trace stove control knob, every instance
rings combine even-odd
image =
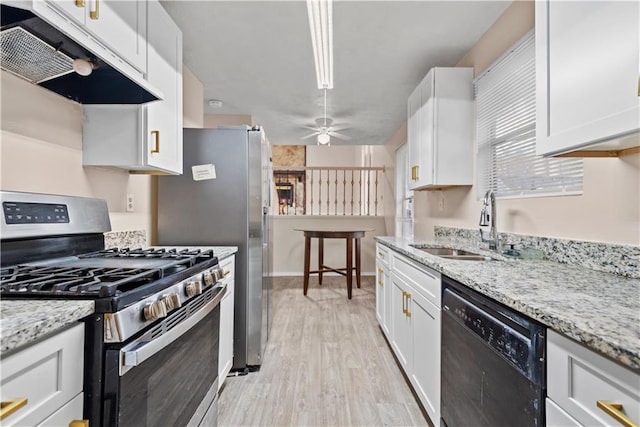
[[[208,286],[213,285],[213,284],[217,279],[215,270],[211,270],[209,271],[205,271],[203,274],[203,278],[206,286]]]
[[[181,303],[180,300],[179,295],[175,293],[172,293],[162,297],[162,301],[166,307],[167,311],[169,312],[173,310],[181,307]]]
[[[153,321],[167,316],[167,310],[165,305],[163,301],[158,301],[147,304],[143,309],[143,313],[144,317],[147,321]]]
[[[225,274],[221,268],[217,268],[214,270],[214,274],[217,282],[223,279],[226,274]]]
[[[185,288],[186,295],[190,298],[197,295],[202,294],[203,290],[203,288],[202,281],[198,280],[194,280],[186,285]]]

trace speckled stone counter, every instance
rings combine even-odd
[[[143,248],[148,246],[146,239],[146,232],[143,230],[131,230],[127,231],[113,231],[104,233],[105,241],[105,249],[118,248]]]
[[[376,241],[481,293],[518,311],[567,336],[572,338],[636,371],[640,371],[640,280],[587,269],[583,267],[539,260],[518,260],[508,259],[474,247],[464,247],[458,243],[409,241],[391,237],[375,237]],[[418,244],[428,246],[448,246],[486,254],[501,259],[496,261],[475,262],[444,259],[414,248],[409,244]]]
[[[86,301],[32,300],[27,301],[17,300],[4,300],[0,301],[0,356],[4,356],[9,352],[20,348],[40,338],[50,334],[87,316],[91,315],[94,311],[94,301]]]

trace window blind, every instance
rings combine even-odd
[[[477,165],[479,197],[491,188],[499,197],[523,197],[577,194],[582,193],[583,159],[568,158],[546,158],[535,154],[536,130],[535,36],[532,30],[474,81],[477,116]]]

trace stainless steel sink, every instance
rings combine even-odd
[[[424,251],[430,254],[438,256],[442,258],[458,260],[473,261],[489,261],[494,259],[491,257],[476,253],[460,249],[456,249],[443,247],[422,247],[418,245],[411,245],[415,248],[419,250]]]

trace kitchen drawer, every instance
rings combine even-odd
[[[64,426],[69,426],[71,421],[78,420],[82,420],[83,412],[83,406],[84,394],[80,393],[69,402],[37,426],[41,427]]]
[[[392,271],[399,276],[420,293],[430,302],[440,309],[441,305],[441,275],[437,272],[419,264],[401,255],[393,253],[393,267]]]
[[[383,264],[388,267],[390,266],[390,255],[389,248],[377,242],[376,247],[376,259],[380,261]]]
[[[2,401],[20,398],[28,398],[27,404],[2,420],[2,425],[6,427],[16,425],[38,425],[82,392],[83,376],[84,324],[80,323],[75,326],[32,345],[7,357],[2,360],[2,374],[1,387]]]
[[[548,334],[547,349],[547,375],[548,397],[581,424],[586,426],[619,425],[614,419],[597,406],[597,400],[610,401],[622,404],[624,412],[634,423],[640,423],[640,375],[611,361],[579,344],[555,332],[550,330]]]
[[[584,427],[574,419],[561,408],[557,405],[551,399],[547,398],[545,401],[546,423],[546,427]]]

